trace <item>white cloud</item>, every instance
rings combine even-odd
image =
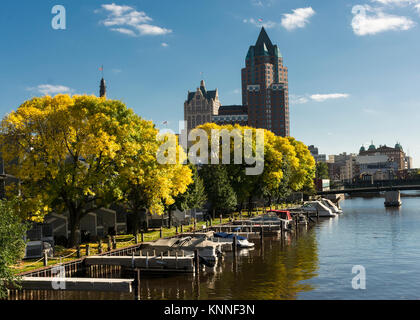
[[[365,108],[362,110],[364,113],[371,114],[376,114],[378,113],[377,110],[369,108]]]
[[[255,6],[262,7],[269,7],[276,1],[274,0],[251,0],[251,4]]]
[[[165,47],[166,47],[170,46],[166,43],[164,42],[160,44],[162,45],[160,46]]]
[[[322,102],[328,100],[335,99],[348,98],[349,96],[349,94],[338,93],[335,93],[331,94],[315,94],[310,96],[311,99],[317,102]]]
[[[171,30],[157,26],[152,25],[148,24],[141,24],[136,26],[137,29],[140,33],[140,35],[162,35],[167,34],[172,32],[172,30]]]
[[[420,4],[418,4],[414,6],[416,7],[415,8],[420,15]]]
[[[129,35],[130,36],[134,36],[135,38],[136,34],[134,31],[133,31],[129,29],[123,28],[112,28],[109,30],[123,34]]]
[[[380,4],[389,5],[405,5],[412,4],[420,2],[420,0],[370,0],[373,2],[382,3]]]
[[[234,94],[240,94],[241,93],[241,89],[235,89],[231,92]]]
[[[352,8],[352,12],[354,15],[352,22],[352,27],[355,34],[360,36],[377,34],[378,33],[387,31],[408,30],[415,26],[415,22],[409,18],[404,16],[399,16],[387,14],[383,12],[381,8],[373,8],[368,5],[357,5]]]
[[[114,3],[110,4],[104,4],[101,6],[102,10],[108,13],[107,18],[100,23],[107,27],[114,27],[109,30],[131,36],[152,35],[162,35],[172,33],[172,30],[150,24],[154,20],[144,12],[135,10],[133,7],[127,6],[123,6]],[[95,10],[95,13],[100,13],[101,10]]]
[[[295,29],[298,28],[302,28],[306,26],[309,22],[309,20],[315,13],[311,6],[306,8],[302,8],[294,9],[292,14],[284,14],[281,23],[281,25],[285,28],[290,31]]]
[[[322,94],[302,95],[290,95],[290,103],[293,104],[304,104],[310,102],[308,101],[323,102],[327,100],[347,98],[351,95],[347,94],[341,93],[333,93],[331,94]]]
[[[308,102],[309,100],[306,96],[292,95],[290,95],[290,103],[293,104],[303,104]]]
[[[31,87],[26,89],[29,91],[35,91],[40,93],[44,95],[55,95],[61,93],[70,93],[74,91],[74,90],[66,86],[61,85],[41,84],[43,85],[39,85],[36,87]]]
[[[270,21],[260,21],[253,19],[255,18],[251,18],[249,19],[244,19],[243,22],[246,23],[252,24],[259,28],[263,27],[267,29],[269,29],[274,27],[278,24],[277,23],[269,20]]]

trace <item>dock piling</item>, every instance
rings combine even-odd
[[[44,267],[48,266],[48,257],[47,252],[48,251],[44,250],[43,255],[43,263]]]
[[[102,240],[98,240],[98,253],[101,254],[103,253],[102,242]]]
[[[236,234],[233,238],[232,248],[233,254],[236,258],[237,252],[237,248],[238,244],[237,237]]]
[[[140,295],[141,291],[140,280],[140,269],[136,269],[135,273],[136,273],[134,284],[134,299],[137,301],[139,301],[141,297]]]
[[[198,277],[199,275],[199,253],[198,249],[195,249],[194,252],[194,260],[195,272]]]
[[[113,250],[117,249],[117,245],[116,238],[115,236],[112,236],[112,246]]]
[[[112,237],[108,236],[108,249],[107,247],[108,251],[108,252],[112,250],[112,245],[111,238]]]

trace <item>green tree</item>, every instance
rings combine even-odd
[[[24,237],[27,227],[20,217],[13,211],[17,204],[4,200],[0,200],[0,298],[4,298],[7,293],[6,285],[12,284],[16,285],[18,280],[11,266],[15,265],[18,261],[22,259],[24,255],[25,246]]]
[[[199,176],[197,168],[195,165],[190,164],[189,167],[192,173],[193,183],[189,185],[187,191],[183,193],[181,193],[175,198],[175,202],[167,207],[166,210],[168,213],[169,218],[169,222],[170,228],[172,225],[172,212],[177,209],[181,211],[199,208],[203,207],[207,200],[207,196],[205,190],[203,181],[201,177]]]
[[[186,210],[200,208],[205,204],[207,200],[207,196],[204,185],[203,179],[199,176],[197,168],[195,165],[189,165],[193,175],[193,180],[194,182],[190,185],[185,193],[179,194],[175,201],[176,207],[180,210]]]
[[[292,173],[291,172],[291,167],[290,162],[286,160],[287,161],[284,161],[282,169],[283,173],[283,177],[279,187],[276,195],[276,199],[277,203],[279,203],[284,200],[292,193],[292,189],[290,187],[290,181]]]
[[[321,179],[329,179],[329,175],[328,166],[325,162],[317,162],[316,165],[316,178]]]
[[[230,183],[226,166],[222,165],[210,165],[203,165],[199,171],[199,173],[203,180],[205,189],[209,200],[211,205],[211,210],[213,213],[213,219],[216,213],[223,212],[231,212],[236,208],[237,204],[237,198],[235,193]]]

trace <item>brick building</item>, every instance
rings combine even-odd
[[[207,91],[203,80],[195,92],[188,92],[188,97],[184,104],[184,119],[187,123],[188,131],[197,126],[209,122],[220,124],[233,124],[248,125],[252,127],[267,129],[280,136],[290,136],[288,87],[288,70],[283,64],[283,59],[277,45],[273,45],[263,27],[255,45],[250,46],[246,59],[246,67],[242,69],[242,105],[221,106],[218,95],[218,90]]]
[[[218,115],[213,115],[212,119],[214,123],[221,125],[230,124],[239,124],[243,126],[248,125],[248,117],[247,108],[241,105],[231,105],[229,106],[221,106],[219,109]]]
[[[399,170],[409,169],[410,165],[408,158],[403,150],[401,144],[397,143],[394,148],[386,146],[387,145],[379,146],[377,149],[373,143],[366,150],[364,146],[361,147],[359,153],[360,156],[367,155],[386,155],[390,162],[395,162],[397,165]]]
[[[264,28],[262,28],[256,43],[254,46],[250,46],[246,59],[246,66],[242,71],[242,101],[244,106],[247,106],[248,112],[248,124],[253,127],[267,129],[280,136],[290,136],[289,111],[288,86],[288,70],[283,64],[283,58],[277,45],[273,45]]]

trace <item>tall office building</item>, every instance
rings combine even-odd
[[[242,71],[242,98],[243,106],[247,108],[248,114],[248,125],[254,127],[267,129],[280,136],[290,136],[290,130],[288,88],[288,70],[283,64],[283,58],[277,45],[273,45],[264,28],[262,28],[255,46],[250,46],[246,59],[246,66]]]

